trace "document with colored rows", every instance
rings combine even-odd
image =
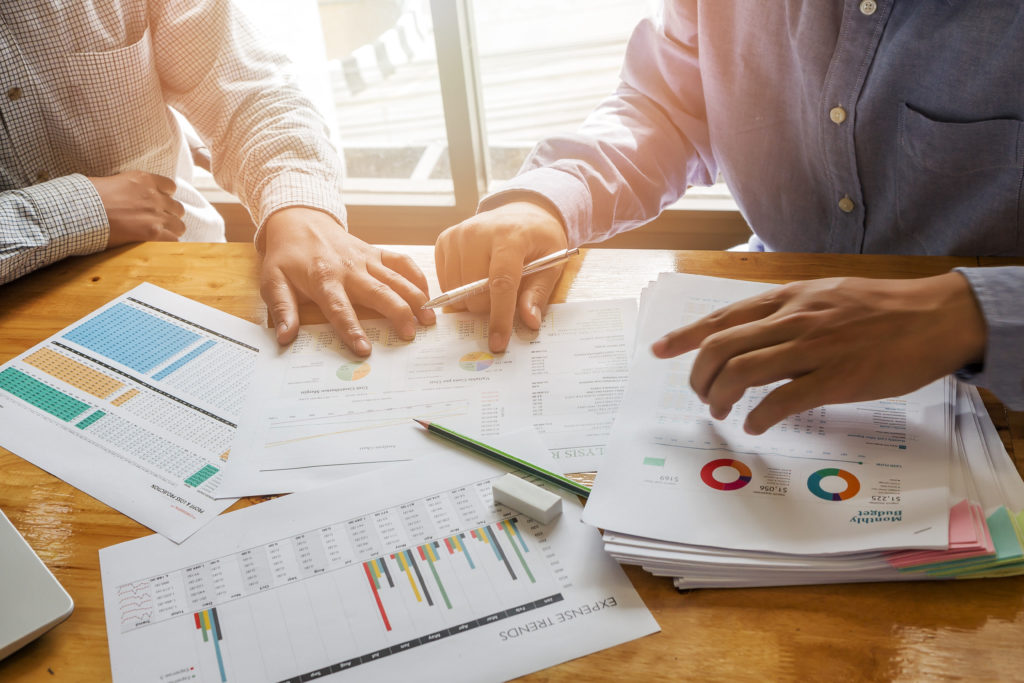
[[[217,492],[262,338],[260,327],[149,284],[143,283],[0,367],[0,442],[4,447],[178,543],[234,502],[218,498]]]

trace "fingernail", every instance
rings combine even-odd
[[[490,335],[489,340],[489,345],[491,350],[503,350],[507,344],[507,341],[502,333],[495,332]]]
[[[717,420],[723,420],[727,418],[731,412],[731,406],[724,408],[711,408],[710,412],[713,418]]]
[[[416,332],[416,328],[415,324],[411,323],[407,323],[402,325],[399,331],[400,337],[404,340],[411,340],[415,338]]]
[[[358,339],[354,341],[353,350],[360,355],[368,355],[371,351],[371,346],[366,339]]]
[[[656,355],[662,354],[665,350],[667,346],[667,339],[663,337],[654,342],[651,347],[651,351]]]
[[[276,328],[278,334],[283,334],[287,332],[289,328],[288,324],[285,322],[279,322]]]
[[[530,308],[531,314],[534,316],[538,323],[540,323],[542,319],[542,314],[540,308],[536,304],[532,304]]]

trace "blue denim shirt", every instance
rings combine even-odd
[[[642,22],[631,37],[617,92],[601,104],[576,133],[541,141],[517,178],[482,203],[483,210],[502,201],[510,191],[543,194],[561,213],[572,244],[599,241],[647,222],[682,195],[688,186],[711,184],[721,173],[754,232],[753,247],[779,251],[1014,256],[1024,256],[1024,4],[1019,0],[946,2],[938,0],[667,0],[660,16]],[[981,305],[989,328],[984,368],[970,380],[988,387],[1014,408],[1024,406],[1024,267],[962,269]]]

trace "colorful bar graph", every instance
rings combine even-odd
[[[396,555],[391,555],[391,558],[396,560],[402,572],[406,574],[417,602],[422,602],[423,598],[416,584],[412,574],[409,570],[408,563],[405,553],[403,552]]]
[[[502,547],[497,538],[489,527],[484,527],[478,530],[492,545],[497,556],[505,565],[513,581],[517,579],[516,575]]]
[[[10,393],[33,406],[65,422],[69,422],[89,409],[89,405],[57,390],[42,382],[16,369],[9,367],[0,372],[0,388]]]
[[[221,681],[227,683],[226,671],[224,663],[223,656],[220,646],[220,642],[223,638],[223,633],[216,608],[213,608],[194,613],[196,629],[202,631],[203,642],[212,642],[214,647],[218,663]]]
[[[531,583],[537,582],[525,560],[523,553],[529,551],[515,524],[515,518],[497,523],[498,528],[504,530],[510,542],[511,547],[515,552],[525,572]],[[520,549],[521,544],[522,552]]]
[[[389,569],[389,558],[407,577],[412,594],[417,602],[436,607],[434,597],[438,594],[446,609],[454,609],[452,597],[436,565],[445,559],[444,547],[449,557],[460,552],[465,558],[470,570],[478,569],[466,542],[467,536],[490,546],[497,562],[504,566],[513,581],[519,580],[501,541],[490,527],[481,527],[400,551],[385,557],[376,558],[363,563],[366,576],[386,630],[391,631],[391,622],[386,612],[381,592],[387,588],[397,588]],[[537,582],[525,556],[530,550],[518,527],[518,518],[512,518],[496,523],[495,527],[503,532],[530,582]],[[425,564],[433,578],[436,594],[426,584],[420,564]]]
[[[88,394],[97,398],[105,399],[126,385],[111,377],[48,348],[42,348],[23,359],[25,363],[42,371],[55,378]]]
[[[406,550],[403,554],[406,559],[407,565],[409,567],[414,571],[423,594],[429,606],[433,606],[434,602],[428,590],[419,567],[415,560],[411,550]]]
[[[381,599],[379,591],[380,587],[379,582],[374,571],[371,570],[371,565],[377,561],[363,562],[364,569],[368,578],[373,595],[387,632],[392,630],[391,625]]]
[[[394,588],[395,585],[390,572],[388,568],[386,563],[383,558],[378,558],[376,561],[378,565],[380,570],[386,578],[390,587]]]
[[[476,569],[468,549],[464,544],[465,536],[464,533],[457,536],[450,537],[458,550],[464,554],[471,569]]]
[[[139,372],[146,373],[181,352],[200,338],[197,334],[124,303],[117,303],[69,331],[64,338]]]
[[[438,560],[438,556],[436,555],[434,546],[432,545],[419,546],[419,550],[432,573],[436,584],[444,602],[447,608],[451,610],[452,606],[446,590],[436,569],[435,564]]]

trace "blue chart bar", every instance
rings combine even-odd
[[[220,643],[223,639],[223,633],[221,629],[218,612],[216,608],[203,610],[194,614],[194,617],[197,630],[201,630],[203,641],[208,642],[212,641],[218,663],[221,681],[227,683],[227,677],[222,653]]]
[[[154,375],[152,379],[161,380],[214,346],[216,342],[209,340],[204,343],[184,356]]]
[[[197,334],[123,303],[118,303],[68,332],[64,338],[139,372],[146,373],[186,348],[200,338]]]

